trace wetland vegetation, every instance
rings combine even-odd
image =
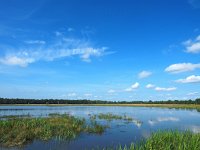
[[[101,143],[93,144],[89,142],[89,147],[81,147],[84,149],[91,149],[94,147],[99,145],[100,149],[110,150],[114,149],[121,150],[153,150],[162,149],[166,150],[175,149],[189,149],[198,150],[200,141],[200,131],[198,118],[199,116],[199,112],[195,110],[179,109],[139,107],[118,107],[80,106],[60,106],[62,107],[54,106],[12,106],[8,108],[8,106],[1,106],[0,125],[0,148],[18,147],[32,145],[35,141],[39,141],[47,143],[51,143],[51,141],[70,143],[82,139],[86,140],[82,144],[85,146],[85,142],[90,141],[87,137],[91,136],[97,140],[108,137],[115,141],[115,138],[123,140],[125,138],[126,143],[116,142],[110,145],[111,140],[108,140],[108,144],[102,145]],[[148,136],[139,137],[137,133],[141,133],[147,131]],[[179,126],[183,127],[180,123],[184,123],[185,128],[181,130],[177,130]],[[182,122],[183,118],[187,118],[187,122]],[[135,140],[134,137],[139,138],[139,140]],[[38,111],[38,115],[34,114]],[[191,120],[193,119],[198,119],[195,121]],[[166,129],[166,125],[170,125]],[[127,138],[123,136],[127,134]],[[121,147],[117,145],[121,143]],[[79,116],[76,112],[81,114]],[[181,116],[180,114],[185,114]]]
[[[21,145],[34,140],[34,139],[47,140],[51,139],[52,138],[68,140],[73,139],[77,136],[82,132],[99,134],[103,133],[106,127],[95,122],[88,124],[87,125],[85,119],[76,118],[76,117],[65,114],[62,115],[58,114],[50,114],[49,117],[43,118],[37,118],[16,116],[8,117],[7,120],[0,120],[0,143],[4,146],[12,146]]]
[[[123,146],[125,147],[119,146],[115,148],[105,148],[105,150],[110,150],[114,149],[121,150],[199,150],[200,146],[200,133],[196,134],[194,134],[188,131],[183,132],[173,131],[160,131],[152,134],[147,140],[140,143],[139,144],[131,143],[130,146]]]

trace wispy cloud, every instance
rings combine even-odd
[[[158,91],[173,91],[177,89],[176,87],[167,87],[169,88],[161,87],[156,87],[155,90]]]
[[[11,52],[7,53],[2,57],[0,57],[0,63],[3,64],[8,65],[25,67],[32,63],[39,61],[53,61],[59,58],[75,57],[76,56],[80,57],[82,61],[89,62],[91,62],[91,58],[94,57],[99,57],[113,53],[107,51],[108,47],[93,47],[91,43],[80,39],[76,39],[64,37],[60,36],[62,37],[56,37],[56,41],[49,45],[48,45],[43,41],[27,41],[30,45],[27,46],[29,47],[16,49],[11,53]]]
[[[63,34],[61,32],[57,31],[55,31],[55,35],[57,36],[61,36]]]
[[[185,72],[192,71],[198,68],[200,68],[200,63],[196,64],[188,63],[180,63],[176,64],[173,64],[169,66],[165,69],[166,72],[175,73],[180,73]]]
[[[0,58],[0,62],[1,64],[10,65],[16,65],[21,67],[25,67],[29,64],[35,62],[35,59],[30,57],[25,57],[11,56],[7,55],[9,56],[5,56],[4,58]]]
[[[116,92],[115,90],[111,89],[107,91],[109,92],[108,93],[112,94]]]
[[[141,78],[139,79],[150,77],[148,76],[152,75],[152,72],[148,71],[143,71],[138,74],[138,78]]]
[[[25,41],[25,43],[30,44],[46,44],[46,42],[42,40],[27,40],[29,41]]]
[[[200,35],[198,36],[193,40],[190,39],[184,42],[183,41],[183,45],[185,46],[185,51],[189,53],[195,53],[193,54],[198,53],[200,53]]]
[[[200,76],[190,75],[192,76],[189,76],[184,79],[179,79],[175,81],[178,83],[196,83],[200,82]]]
[[[187,96],[191,96],[199,94],[199,92],[191,92],[187,94]]]
[[[148,84],[147,83],[146,88],[150,89],[155,87],[156,86],[152,84]]]
[[[86,97],[90,97],[94,94],[89,93],[85,93],[84,96]]]
[[[77,95],[77,94],[73,92],[74,93],[68,93],[67,96],[70,97],[76,97]]]
[[[75,29],[70,27],[66,30],[69,32],[71,32],[75,30]]]
[[[200,1],[198,0],[188,0],[189,3],[192,7],[198,9],[196,8],[200,8]]]
[[[135,83],[130,87],[126,89],[125,90],[125,91],[130,92],[134,90],[139,88],[139,83],[137,82]]]

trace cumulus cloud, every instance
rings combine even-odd
[[[125,90],[125,91],[130,92],[134,90],[139,88],[139,83],[137,82],[135,83],[130,87],[126,89]]]
[[[152,84],[148,84],[147,83],[146,88],[150,88],[148,89],[153,88],[156,86]]]
[[[138,78],[141,78],[139,79],[150,77],[148,76],[152,75],[152,72],[148,71],[143,71],[138,74]]]
[[[200,35],[198,36],[193,40],[190,39],[184,42],[183,41],[183,45],[185,46],[185,51],[189,53],[200,53]]]
[[[113,53],[107,51],[107,47],[96,47],[92,46],[92,44],[83,40],[77,39],[72,39],[64,37],[57,37],[55,42],[49,45],[43,44],[42,46],[41,44],[32,46],[33,45],[31,45],[26,48],[14,49],[14,51],[12,52],[6,53],[4,56],[0,57],[0,62],[1,64],[25,67],[32,63],[39,61],[54,61],[55,59],[71,57],[78,57],[83,61],[87,62],[91,62],[91,58],[94,57],[99,57]],[[32,43],[34,43],[33,40]]]
[[[176,87],[171,87],[167,88],[161,87],[156,87],[155,90],[158,91],[173,91],[177,89]]]
[[[175,81],[178,83],[196,83],[200,82],[200,76],[190,75],[192,76],[189,76],[184,79],[179,79]]]
[[[198,68],[200,68],[200,63],[196,64],[188,63],[179,63],[177,64],[173,64],[169,66],[164,70],[167,72],[174,73],[178,73],[192,71]]]

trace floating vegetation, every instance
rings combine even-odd
[[[142,121],[135,119],[131,117],[124,115],[126,114],[122,115],[117,115],[110,113],[105,113],[107,114],[101,113],[97,115],[93,115],[89,114],[90,118],[90,120],[93,120],[94,121],[98,118],[102,120],[112,121],[115,120],[123,120],[127,122],[128,123],[132,122],[138,127],[140,127],[142,125]]]
[[[49,140],[53,138],[60,139],[68,140],[73,139],[77,136],[82,132],[90,133],[101,134],[103,133],[106,127],[96,123],[90,124],[92,125],[87,125],[85,119],[76,118],[67,114],[61,114],[63,115],[56,114],[52,114],[48,116],[50,117],[42,118],[33,118],[29,117],[23,118],[15,117],[11,119],[4,120],[0,120],[0,144],[3,146],[13,146],[22,145],[35,139],[44,140]]]
[[[115,120],[121,120],[124,118],[122,116],[109,113],[103,114],[104,113],[100,113],[99,115],[98,113],[98,117],[99,119],[110,120],[108,121]]]

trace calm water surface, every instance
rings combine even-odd
[[[73,150],[90,149],[100,147],[108,147],[115,146],[119,144],[124,145],[128,145],[132,142],[138,142],[147,138],[155,131],[173,129],[182,131],[189,130],[195,133],[200,133],[200,114],[197,110],[181,109],[158,108],[144,107],[131,107],[109,106],[0,106],[0,117],[4,116],[15,115],[26,115],[28,114],[35,117],[45,117],[52,113],[58,113],[62,114],[67,113],[79,117],[83,117],[89,119],[89,114],[110,113],[118,115],[126,115],[140,121],[140,122],[135,121],[128,123],[124,121],[120,120],[116,120],[109,122],[102,120],[96,120],[103,124],[109,124],[110,128],[105,131],[102,135],[88,134],[82,134],[74,140],[70,141],[58,141],[54,140],[48,141],[38,141],[36,140],[31,143],[21,147],[10,148],[8,149],[0,147],[0,149],[5,150],[23,150],[21,149],[30,150],[40,149],[45,150],[64,150],[68,149]]]

